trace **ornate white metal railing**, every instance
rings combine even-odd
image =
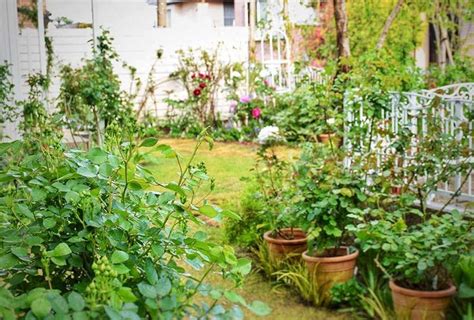
[[[448,151],[444,160],[444,165],[474,168],[473,145],[474,97],[474,83],[462,83],[418,92],[398,93],[391,93],[388,100],[388,107],[380,110],[371,109],[357,91],[347,94],[345,100],[345,134],[344,145],[352,156],[346,159],[346,165],[350,166],[357,156],[369,152],[375,154],[375,167],[378,168],[386,160],[398,152],[393,147],[394,143],[403,135],[409,134],[409,142],[404,151],[403,161],[395,161],[394,166],[405,166],[411,161],[412,166],[420,146],[420,141],[432,134],[434,130],[453,143],[464,146],[465,152],[454,159],[449,157]],[[455,170],[454,176],[446,177],[437,186],[428,199],[428,203],[435,204],[441,197],[454,197],[458,201],[474,201],[474,176],[471,170]]]

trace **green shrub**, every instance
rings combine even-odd
[[[256,247],[260,240],[262,242],[263,233],[268,230],[268,222],[265,214],[266,204],[264,198],[259,189],[259,185],[254,182],[249,182],[241,197],[240,204],[240,209],[239,213],[241,218],[240,220],[233,220],[227,219],[225,223],[225,232],[227,240],[230,242],[244,248]]]
[[[229,289],[212,288],[205,279],[212,272],[219,272],[235,286],[239,286],[251,267],[250,260],[236,257],[233,248],[211,242],[205,232],[191,230],[190,225],[203,223],[195,216],[195,212],[211,217],[220,216],[238,218],[235,214],[220,209],[205,201],[199,204],[193,202],[191,195],[202,180],[209,179],[203,166],[192,166],[192,157],[186,166],[181,166],[177,182],[158,181],[143,165],[148,152],[161,152],[164,156],[179,159],[179,155],[169,146],[157,144],[157,139],[149,138],[137,143],[132,140],[122,140],[127,135],[117,124],[111,124],[106,135],[105,148],[94,148],[87,152],[75,150],[57,154],[54,164],[40,150],[26,155],[21,143],[15,142],[0,144],[0,150],[12,157],[0,172],[0,267],[2,273],[0,317],[11,320],[17,317],[36,318],[133,318],[168,319],[205,316],[221,318],[241,318],[241,312],[234,304],[243,305],[258,314],[268,314],[268,307],[259,302],[247,304],[244,299]],[[195,153],[204,140],[212,141],[203,134],[197,142]],[[225,310],[220,301],[225,298],[233,307]],[[198,300],[193,299],[197,294],[206,298]]]

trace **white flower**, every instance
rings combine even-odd
[[[241,78],[241,74],[240,73],[236,71],[232,71],[230,74],[230,77],[233,78],[237,78],[237,79]]]
[[[270,141],[280,140],[282,138],[279,134],[279,128],[275,126],[269,126],[262,128],[258,135],[258,141],[260,144],[264,144]]]
[[[336,121],[335,118],[330,118],[328,119],[327,120],[327,124],[332,125],[334,125]]]

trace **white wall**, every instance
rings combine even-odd
[[[172,28],[158,28],[154,27],[156,16],[156,7],[149,5],[143,0],[95,0],[94,13],[96,26],[102,26],[110,30],[114,39],[113,44],[121,59],[137,69],[137,74],[145,85],[150,68],[155,60],[157,49],[163,48],[164,52],[163,58],[157,63],[155,77],[157,81],[166,80],[171,72],[177,69],[177,57],[175,53],[178,49],[196,48],[213,49],[220,45],[219,58],[224,61],[245,61],[247,57],[247,29],[243,27],[215,27],[211,24],[204,25],[206,15],[213,16],[219,11],[223,17],[223,7],[216,5],[198,4],[188,5],[186,10],[191,10],[186,14],[200,14],[203,19],[198,19],[203,24],[196,26],[195,19],[184,21],[191,25],[175,26],[172,20]],[[51,22],[48,29],[48,35],[52,37],[56,61],[55,66],[57,71],[62,64],[80,65],[83,58],[91,56],[91,46],[88,42],[92,37],[92,29],[74,29],[56,28]],[[47,0],[47,8],[52,14],[51,19],[64,16],[76,22],[92,22],[90,0]],[[21,75],[24,81],[29,73],[39,71],[39,63],[37,30],[25,28],[19,36],[20,60]],[[129,88],[130,80],[129,73],[118,63],[116,68],[125,90]],[[175,83],[168,82],[160,87],[157,95],[160,102],[166,95],[166,90],[179,90]],[[58,92],[58,79],[56,78],[51,89],[51,97],[55,97]],[[224,113],[229,109],[224,97],[221,97],[220,111]],[[161,115],[166,108],[165,103],[160,103],[159,111]],[[26,86],[22,86],[21,90],[23,97],[27,90]]]
[[[0,63],[2,64],[6,61],[10,66],[10,72],[12,75],[11,80],[16,88],[20,87],[20,74],[18,48],[18,24],[16,10],[16,0],[2,0],[0,3]],[[19,123],[5,123],[3,129],[0,125],[1,136],[6,136],[11,139],[17,139],[19,135],[17,128]],[[14,99],[20,99],[19,92],[18,90],[13,98]]]

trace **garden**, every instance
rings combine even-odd
[[[9,62],[0,65],[0,128],[15,122],[22,139],[12,139],[0,129],[0,284],[0,319],[297,319],[474,319],[474,192],[473,187],[474,57],[463,53],[458,20],[473,21],[474,5],[468,1],[392,1],[332,0],[322,17],[323,24],[298,26],[285,19],[284,30],[305,48],[303,55],[295,55],[294,77],[270,70],[250,52],[249,63],[220,61],[219,50],[183,49],[176,52],[179,62],[168,79],[182,88],[182,93],[165,96],[166,113],[158,117],[156,89],[163,85],[154,79],[155,63],[144,81],[116,52],[113,34],[104,27],[91,44],[93,54],[76,66],[55,61],[52,51],[46,73],[32,73],[26,80],[29,96],[17,100]],[[418,67],[414,55],[427,28],[435,29],[436,60],[427,68]],[[123,65],[132,83],[125,90],[116,66]],[[219,108],[223,99],[231,107],[224,113]],[[56,97],[50,93],[55,82],[59,87]],[[163,50],[156,51],[156,61],[163,59]],[[316,63],[317,76],[307,71]]]

